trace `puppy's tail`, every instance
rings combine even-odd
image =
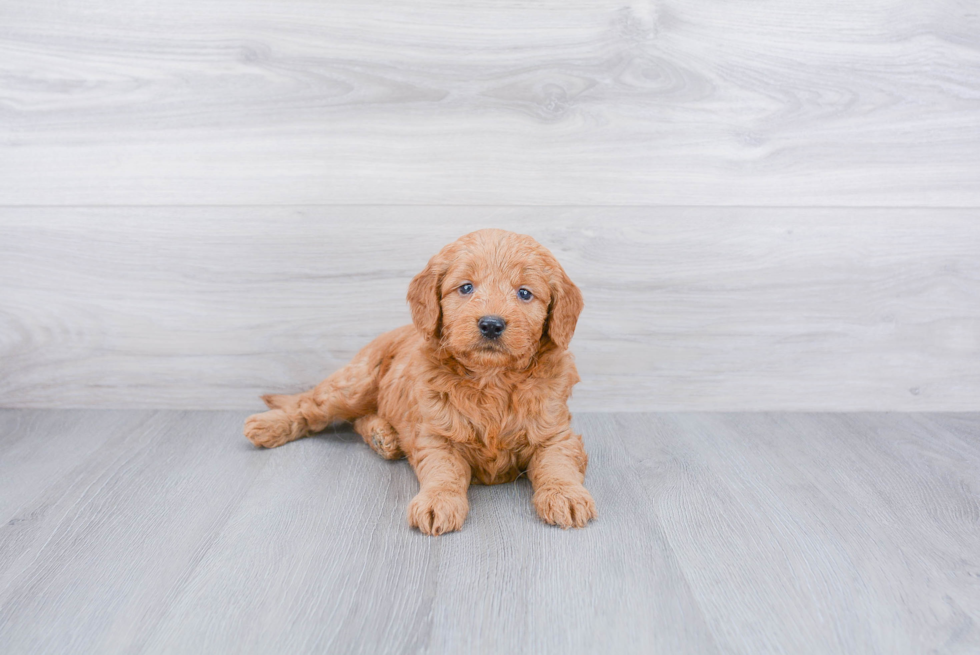
[[[266,394],[261,396],[261,398],[269,409],[281,409],[287,406],[287,401],[292,396],[277,394]]]

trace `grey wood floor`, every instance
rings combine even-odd
[[[239,434],[244,412],[3,410],[0,421],[0,653],[302,653],[621,652],[708,653],[977,653],[980,646],[980,414],[580,414],[575,418],[592,458],[587,480],[601,516],[585,530],[561,532],[536,520],[527,482],[470,490],[472,512],[462,532],[438,538],[425,538],[407,527],[403,512],[417,485],[407,463],[382,461],[344,427],[273,451],[256,450]]]

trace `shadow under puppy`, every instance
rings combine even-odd
[[[408,298],[414,323],[381,335],[359,352],[349,364],[309,391],[295,395],[269,395],[262,397],[271,410],[247,418],[244,433],[256,446],[275,447],[319,431],[335,421],[350,420],[365,442],[386,459],[408,457],[421,486],[408,508],[408,522],[425,534],[437,535],[460,529],[468,512],[467,490],[470,483],[494,484],[512,481],[525,469],[534,488],[533,503],[543,521],[566,528],[583,526],[597,515],[593,499],[583,484],[588,459],[580,435],[572,432],[567,400],[579,377],[568,346],[583,305],[582,295],[551,253],[530,237],[500,230],[480,230],[444,247],[410,283]]]

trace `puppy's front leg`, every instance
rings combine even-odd
[[[447,444],[424,446],[409,454],[408,458],[415,471],[420,484],[420,490],[408,506],[408,521],[426,535],[437,535],[461,529],[468,512],[467,491],[471,477],[471,470],[460,454]]]
[[[534,489],[533,503],[539,516],[548,523],[564,528],[585,526],[589,520],[596,518],[596,507],[590,494],[583,485],[587,459],[580,436],[570,432],[539,447],[532,456],[528,465],[528,475]]]

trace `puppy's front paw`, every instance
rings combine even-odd
[[[267,448],[274,448],[295,439],[292,433],[292,422],[284,411],[277,409],[250,416],[244,423],[244,434],[254,445]]]
[[[468,502],[464,495],[442,492],[432,492],[422,491],[413,498],[408,508],[408,518],[410,525],[417,528],[424,534],[437,536],[447,532],[459,530],[462,526],[468,512]]]
[[[540,518],[549,524],[556,525],[565,529],[572,527],[583,528],[588,521],[597,518],[595,504],[589,492],[581,484],[542,488],[536,491],[533,497],[533,503]]]

